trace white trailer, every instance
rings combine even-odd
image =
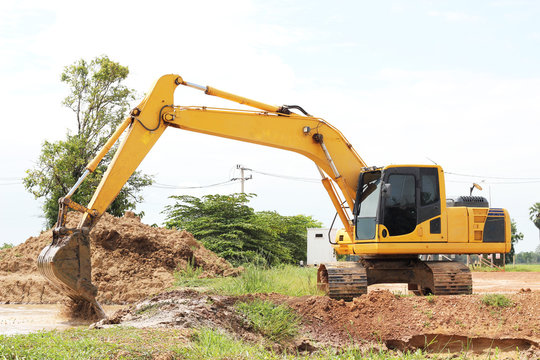
[[[307,228],[307,265],[318,265],[322,263],[335,262],[336,258],[335,253],[329,241],[328,235],[329,229],[317,228]],[[335,240],[337,229],[332,229],[330,233],[330,239],[334,242]]]

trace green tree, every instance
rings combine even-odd
[[[165,207],[166,221],[164,225],[168,228],[184,229],[190,232],[208,248],[234,264],[249,263],[275,265],[281,263],[291,263],[301,260],[305,260],[305,248],[306,227],[320,226],[320,223],[310,217],[302,215],[288,217],[282,216],[274,212],[257,212],[247,205],[253,194],[233,194],[231,195],[207,195],[200,198],[184,195],[170,197],[176,200],[175,204]]]
[[[511,223],[511,248],[510,253],[506,254],[505,259],[507,264],[512,262],[515,252],[515,243],[523,239],[524,235],[520,232],[518,232],[517,227],[517,226],[514,220],[512,218]]]
[[[535,264],[540,263],[540,253],[536,252],[521,252],[516,254],[516,263],[525,264]]]
[[[126,115],[129,108],[129,102],[134,99],[134,90],[127,88],[123,83],[129,72],[128,68],[111,60],[106,56],[100,56],[88,62],[82,59],[65,68],[61,76],[61,81],[67,85],[70,92],[62,103],[74,112],[77,126],[75,132],[68,131],[66,139],[54,142],[44,141],[41,153],[34,168],[27,170],[27,175],[23,180],[25,188],[36,197],[44,200],[43,209],[47,226],[52,226],[56,221],[58,210],[58,198],[64,196],[83,173],[88,163],[109,138]],[[136,204],[141,201],[140,190],[153,182],[150,176],[135,172],[107,211],[119,217],[127,210],[134,209]],[[94,172],[89,176],[72,197],[73,200],[84,205],[88,203],[101,178],[112,158],[109,153]]]
[[[536,227],[540,230],[540,202],[536,202],[538,203],[533,204],[529,209],[530,220],[534,223]]]
[[[307,228],[320,228],[323,224],[309,216],[304,215],[286,216],[281,215],[274,211],[262,211],[256,213],[256,222],[269,228],[275,238],[276,237],[282,245],[289,249],[293,261],[297,262],[301,260],[305,262],[307,259]]]
[[[535,225],[539,230],[539,238],[540,236],[540,202],[538,202],[534,204],[529,208],[529,213],[530,219]]]

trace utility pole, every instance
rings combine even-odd
[[[249,177],[245,177],[244,172],[245,170],[250,171],[251,171],[251,169],[243,167],[242,165],[238,164],[237,164],[236,168],[239,169],[240,169],[241,174],[240,178],[241,182],[241,193],[244,193],[244,184],[246,180],[248,180],[252,179],[252,175],[249,175]],[[237,179],[232,179],[235,180]]]

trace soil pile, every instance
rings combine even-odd
[[[170,328],[191,329],[205,328],[220,329],[249,339],[260,338],[249,332],[249,327],[245,319],[235,309],[236,302],[245,297],[239,297],[208,294],[189,289],[182,289],[159,294],[125,309],[119,310],[112,315],[92,325],[93,328],[100,328],[113,324],[121,324],[125,326],[141,328]]]
[[[314,338],[324,341],[344,340],[348,338],[380,340],[395,339],[405,340],[413,336],[430,334],[457,335],[472,338],[480,336],[494,339],[509,338],[518,338],[540,340],[540,292],[526,291],[505,295],[511,301],[511,305],[504,307],[486,305],[483,301],[484,295],[466,295],[419,297],[400,297],[386,291],[374,291],[356,298],[351,302],[339,301],[324,297],[289,298],[284,301],[302,316],[309,332]],[[325,331],[321,332],[322,327]]]
[[[226,261],[207,249],[187,232],[154,227],[143,224],[133,213],[128,212],[120,219],[105,213],[90,233],[93,272],[92,281],[99,289],[97,300],[105,304],[122,304],[135,302],[157,293],[171,286],[174,280],[173,271],[178,268],[183,269],[188,262],[203,269],[202,277],[225,276],[235,275],[239,272]],[[56,303],[67,298],[48,283],[39,273],[37,266],[37,258],[41,250],[52,242],[52,230],[48,230],[18,246],[0,252],[0,303]],[[67,223],[67,227],[76,227],[81,214],[70,212]]]

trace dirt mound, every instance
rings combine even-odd
[[[90,234],[93,268],[92,281],[99,289],[97,300],[105,304],[114,304],[132,303],[164,290],[172,285],[174,280],[173,273],[176,268],[185,268],[188,261],[204,270],[201,276],[207,277],[235,275],[239,272],[226,261],[207,249],[188,232],[152,227],[141,223],[139,218],[128,212],[123,218],[117,218],[105,213]],[[41,250],[52,241],[52,230],[48,230],[18,246],[0,252],[0,303],[54,303],[66,299],[40,275],[37,269],[37,258]],[[81,215],[71,212],[68,218],[67,227],[75,227]]]
[[[211,295],[188,289],[182,289],[159,294],[125,309],[120,310],[109,317],[91,326],[97,328],[112,324],[121,324],[125,326],[141,328],[173,328],[189,329],[204,328],[221,329],[236,334],[242,334],[243,337],[253,338],[256,336],[248,332],[246,322],[242,316],[237,313],[234,306],[240,297],[216,295]]]
[[[284,301],[301,314],[311,337],[324,342],[345,341],[349,339],[391,340],[410,341],[411,337],[429,334],[450,335],[457,335],[471,339],[480,336],[494,339],[515,338],[540,340],[540,292],[523,292],[507,295],[513,305],[506,307],[497,307],[484,304],[482,295],[441,296],[427,297],[399,297],[386,290],[372,292],[361,296],[348,303],[321,297],[288,298]]]

